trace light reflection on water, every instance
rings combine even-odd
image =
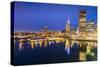
[[[65,50],[68,56],[70,53],[70,48],[65,48]]]
[[[88,45],[82,46],[81,44],[81,46],[76,43],[73,44],[73,46],[68,46],[67,44],[68,48],[67,46],[66,48],[66,42],[58,42],[50,41],[52,42],[48,41],[43,42],[37,43],[39,42],[34,43],[34,42],[29,43],[28,41],[24,42],[20,41],[20,44],[17,40],[15,43],[15,51],[14,49],[15,54],[14,52],[15,58],[14,56],[15,60],[15,64],[35,64],[48,63],[63,62],[71,62],[86,61],[92,61],[97,59],[97,47],[93,47],[93,45],[91,49],[89,48],[92,46]]]

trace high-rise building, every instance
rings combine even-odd
[[[97,34],[97,28],[93,20],[92,20],[88,22],[87,21],[86,28],[87,36],[95,36],[96,38]]]
[[[86,26],[85,28],[87,20],[86,19],[86,11],[85,10],[81,10],[79,16],[79,21],[78,26],[79,30],[79,34],[83,36],[86,36],[86,31],[85,30]]]
[[[66,31],[67,37],[70,33],[70,20],[68,18],[66,25]]]
[[[48,32],[48,26],[44,26],[42,29],[43,32]]]

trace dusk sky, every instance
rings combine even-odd
[[[78,24],[78,20],[79,12],[81,9],[86,10],[87,14],[87,21],[94,20],[96,24],[97,20],[97,8],[94,6],[80,6],[61,4],[60,5],[56,4],[51,4],[39,3],[23,2],[15,2],[14,11],[15,11],[14,14],[14,30],[17,31],[39,31],[42,27],[47,26],[48,26],[49,30],[63,30],[65,29],[65,25],[68,19],[69,19],[72,27],[76,27]]]

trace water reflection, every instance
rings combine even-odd
[[[22,60],[23,59],[34,64],[35,63],[44,63],[49,61],[52,62],[70,62],[85,61],[90,61],[97,60],[97,44],[92,42],[86,42],[88,43],[80,42],[81,43],[73,41],[70,44],[69,40],[66,39],[65,41],[55,41],[41,40],[37,41],[39,40],[29,40],[19,39],[21,40],[16,40],[15,43],[15,58],[16,58],[20,60],[16,60],[14,61],[19,64],[20,63],[26,63],[21,61],[23,60],[20,61],[21,58]],[[47,59],[44,59],[45,58]],[[44,61],[41,61],[42,60]],[[38,62],[39,61],[41,62]]]
[[[70,55],[70,47],[66,48],[65,47],[65,51],[67,52],[67,55]]]

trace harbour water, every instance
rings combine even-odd
[[[32,48],[32,47],[28,41],[25,41],[23,44],[22,48],[19,48],[19,42],[16,40],[14,48],[14,62],[16,65],[20,65],[24,64],[22,65],[31,64],[40,64],[55,63],[68,62],[72,62],[87,61],[93,61],[97,60],[97,47],[93,47],[90,52],[91,53],[88,53],[87,46],[88,45],[82,46],[81,46],[76,43],[72,44],[74,45],[67,48],[65,48],[65,42],[58,42],[60,43],[52,42],[47,42],[46,46],[42,45],[41,48],[39,43],[35,44],[34,48]]]

